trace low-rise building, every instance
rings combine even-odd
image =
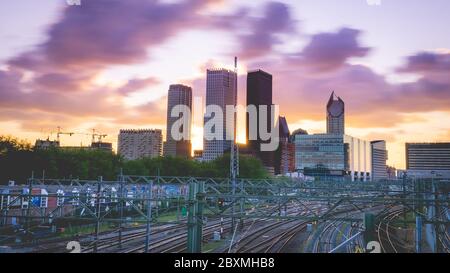
[[[346,135],[334,134],[321,134],[305,135],[299,134],[294,137],[295,149],[295,158],[296,170],[306,175],[313,176],[326,176],[347,177],[352,180],[360,180],[364,181],[371,180],[372,163],[371,156],[371,147],[370,142]]]
[[[122,156],[127,160],[133,160],[142,158],[147,157],[157,157],[162,155],[162,131],[158,129],[143,129],[141,130],[121,130],[118,139],[118,154]]]

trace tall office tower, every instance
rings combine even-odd
[[[162,150],[162,131],[158,129],[151,129],[149,130],[121,130],[118,139],[118,154],[123,156],[127,160],[133,160],[145,157],[156,157],[161,156]]]
[[[327,134],[345,134],[345,105],[343,100],[335,95],[334,91],[333,91],[327,104]]]
[[[408,171],[450,171],[450,142],[445,143],[443,142],[441,143],[406,143],[406,167]]]
[[[223,69],[207,69],[206,92],[206,106],[212,105],[216,105],[222,108],[223,114],[222,135],[222,139],[211,139],[216,131],[210,132],[204,131],[204,139],[203,160],[208,161],[213,160],[231,148],[232,140],[227,140],[227,135],[231,136],[234,130],[234,125],[230,123],[227,127],[226,120],[227,113],[226,109],[226,105],[231,105],[235,106],[237,102],[237,74],[231,70]],[[205,124],[214,117],[205,117],[204,122]],[[219,130],[222,128],[217,128],[213,127],[213,130]],[[236,115],[234,115],[234,122],[236,122]]]
[[[375,141],[371,141],[372,158],[372,180],[377,181],[375,180],[386,179],[388,178],[388,169],[386,163],[386,162],[388,158],[388,153],[386,149],[386,142],[383,140],[379,140]]]
[[[171,117],[171,112],[174,107],[178,105],[182,105],[186,106],[192,114],[192,89],[191,87],[179,84],[174,85],[170,85],[168,93],[167,118],[166,143],[165,141],[163,151],[165,156],[181,157],[186,158],[191,158],[191,128],[192,116],[189,117],[188,122],[188,128],[180,128],[180,132],[175,132],[179,135],[172,135],[172,127],[176,121],[183,117],[181,113],[176,117]],[[181,136],[184,132],[188,138],[185,139],[181,137]],[[181,140],[175,140],[181,138]]]
[[[266,118],[268,131],[271,127],[272,90],[272,75],[262,70],[257,70],[248,72],[247,79],[247,106],[252,105],[256,106],[257,110],[257,120],[249,120],[249,114],[247,113],[246,131],[248,148],[258,155],[266,168],[274,168],[274,152],[265,151],[261,152],[261,143],[267,143],[270,141],[262,141],[260,137],[259,122],[261,117],[259,111],[259,106],[267,106],[267,116]],[[249,132],[250,122],[256,122],[257,134],[256,139],[252,140],[249,139]]]

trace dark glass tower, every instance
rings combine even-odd
[[[267,113],[267,127],[270,131],[271,119],[272,93],[272,75],[262,70],[257,70],[248,72],[247,79],[247,105],[255,105],[257,109],[257,120],[252,122],[257,122],[256,126],[257,130],[257,140],[249,140],[249,115],[247,112],[247,121],[246,125],[247,141],[248,148],[258,155],[266,167],[274,167],[273,152],[261,152],[260,146],[263,142],[260,137],[259,130],[259,122],[260,118],[259,111],[259,105],[266,105],[268,110]]]
[[[345,105],[343,100],[335,95],[334,91],[333,91],[327,104],[327,134],[345,134]]]

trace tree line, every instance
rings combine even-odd
[[[44,177],[49,178],[76,178],[84,180],[97,179],[100,175],[106,180],[115,180],[122,169],[124,174],[133,175],[145,175],[178,176],[207,177],[228,177],[230,155],[226,154],[213,161],[203,162],[175,157],[166,157],[144,158],[136,160],[125,160],[119,155],[103,150],[62,149],[58,148],[44,149],[36,149],[30,144],[25,141],[9,136],[0,136],[0,184],[5,184],[12,180],[20,184],[25,182],[31,177],[32,173],[38,178]],[[257,179],[268,177],[268,173],[257,158],[246,156],[240,156],[240,177]]]

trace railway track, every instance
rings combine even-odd
[[[274,239],[270,245],[264,252],[265,253],[282,253],[285,251],[283,251],[290,242],[301,232],[305,230],[308,223],[309,222],[302,222],[282,234],[278,237]]]
[[[119,240],[118,230],[103,232],[99,234],[99,238],[97,242],[97,252],[117,251],[119,246],[121,245],[126,249],[127,247],[122,245],[128,244],[140,244],[143,250],[146,245],[142,246],[142,241],[147,235],[145,226],[143,224],[142,226],[130,229],[124,229],[121,243]],[[93,233],[88,235],[85,235],[77,239],[71,238],[62,238],[43,243],[30,252],[35,253],[56,253],[67,252],[66,246],[68,241],[76,240],[80,242],[82,246],[82,252],[87,253],[94,252],[95,245]],[[154,237],[162,233],[166,234],[184,230],[186,229],[186,220],[182,223],[172,224],[165,224],[152,227],[150,236]],[[139,248],[134,246],[131,248],[136,250]],[[226,220],[225,224],[229,222]]]
[[[309,221],[291,220],[281,222],[273,223],[269,225],[261,227],[233,245],[232,248],[236,248],[236,252],[242,252],[249,253],[247,252],[260,253],[282,253],[286,248],[297,236],[301,232],[306,228]],[[317,212],[323,209],[319,206],[312,209],[312,211]],[[347,210],[336,212],[339,213],[348,212]],[[308,215],[305,211],[303,215]]]
[[[390,224],[394,219],[399,217],[403,213],[403,209],[396,209],[386,214],[378,224],[377,229],[378,243],[379,241],[382,253],[406,253],[406,248],[402,242],[393,234],[394,227]]]
[[[300,232],[306,227],[307,222],[293,219],[295,220],[287,220],[279,222],[269,223],[253,231],[247,235],[249,230],[242,235],[240,240],[234,243],[231,247],[234,252],[255,253],[260,253],[281,252],[286,245]],[[302,211],[294,215],[301,215],[305,216],[311,214],[311,212],[306,211]],[[321,207],[317,206],[311,209],[311,211],[317,212]],[[278,231],[281,229],[281,233]]]
[[[163,253],[178,253],[182,252],[186,250],[186,244],[187,232],[183,232],[182,234],[175,234],[175,235],[156,240],[152,240],[149,250],[152,252]],[[231,232],[231,220],[228,220],[222,224],[224,225],[218,224],[211,227],[205,227],[203,230],[203,239],[207,238],[211,238],[214,232],[218,230],[218,228],[223,227],[225,232]],[[145,245],[141,244],[141,245],[131,248],[125,251],[125,253],[143,252],[145,249]],[[244,221],[244,227],[252,225],[256,221]],[[288,212],[299,208],[293,207],[295,208],[289,208]],[[257,220],[258,223],[264,222],[268,222],[264,220]],[[272,211],[277,211],[273,208],[271,208]]]
[[[312,253],[328,252],[332,250],[332,249],[336,244],[335,240],[338,234],[341,233],[343,237],[349,237],[353,231],[353,228],[350,228],[349,234],[344,234],[341,230],[344,225],[345,221],[336,220],[332,220],[327,223],[324,223],[324,225],[321,229],[319,235],[315,235],[314,242],[312,249]],[[325,237],[327,243],[321,243]]]
[[[149,252],[166,253],[173,253],[182,252],[186,247],[187,233],[184,227],[184,230],[178,233],[167,236],[162,236],[162,238],[154,239],[151,242],[149,246]],[[231,224],[231,220],[227,220],[222,223],[218,223],[208,226],[204,227],[203,232],[203,237],[208,237],[212,236],[213,232],[220,228],[220,227],[224,227],[224,231],[231,228],[226,226]],[[138,246],[132,247],[120,252],[123,253],[139,253],[144,252],[146,247],[145,244],[139,244]]]
[[[43,242],[39,242],[37,246],[34,245],[31,253],[48,253],[63,252],[67,252],[66,248],[67,242],[76,240],[83,244],[89,241],[91,243],[92,239],[91,238],[95,235],[91,234],[87,234],[79,237],[80,238],[68,237],[58,238]],[[109,240],[104,238],[113,237],[117,238],[119,236],[117,235],[118,229],[116,230],[108,231],[99,233],[99,241]],[[125,233],[130,233],[137,232],[143,228],[141,227],[136,227],[132,228],[126,228],[122,231]],[[89,248],[89,245],[85,246]]]
[[[440,232],[438,238],[439,241],[442,247],[443,252],[446,253],[450,253],[450,236],[448,231],[449,231],[448,227],[445,225],[439,225]],[[448,214],[448,209],[443,209],[442,211],[441,209],[440,216],[441,220],[446,221],[449,219]]]
[[[292,228],[291,224],[298,222],[298,220],[289,220],[287,221],[277,222],[266,225],[256,230],[249,236],[247,236],[232,245],[232,249],[235,249],[234,252],[242,252],[246,253],[253,252],[251,253],[265,252],[272,244],[276,239],[281,240],[282,234],[278,234],[278,230],[283,227],[288,231]],[[255,241],[256,237],[260,239],[256,243]]]
[[[340,220],[332,220],[324,224],[313,237],[313,244],[311,250],[314,253],[329,252],[340,243],[349,238],[356,233],[360,231],[360,226],[350,225],[344,221]],[[356,244],[354,241],[347,245],[345,249],[346,252],[351,253],[354,251],[353,246],[357,245],[361,246],[364,245],[362,237],[355,239],[357,240]],[[356,215],[360,213],[360,211],[347,211],[348,215],[346,216],[352,216]],[[376,206],[371,208],[371,210],[377,210],[382,208],[382,206]],[[339,240],[338,238],[339,234],[341,236]],[[325,240],[325,243],[321,242]]]

